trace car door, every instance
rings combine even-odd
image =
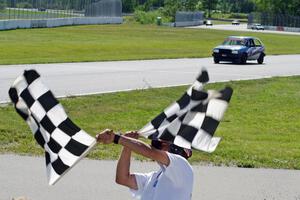
[[[249,47],[250,47],[248,51],[248,59],[251,60],[256,60],[259,58],[261,51],[262,53],[261,48],[261,43],[258,43],[258,39],[257,41],[254,39],[249,39]]]
[[[252,39],[248,39],[247,44],[248,49],[247,52],[247,56],[249,60],[252,60],[255,52],[255,45]]]
[[[264,47],[260,40],[256,38],[252,41],[254,41],[255,49],[255,59],[258,59],[262,52],[263,53],[264,51]]]

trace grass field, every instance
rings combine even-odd
[[[232,22],[233,21],[229,21],[215,20],[211,20],[213,24],[213,25],[226,24],[231,24]]]
[[[223,121],[215,134],[223,138],[217,149],[213,154],[209,154],[195,151],[191,161],[199,163],[212,163],[216,165],[231,165],[243,167],[258,167],[300,169],[300,114],[300,76],[224,83],[209,84],[206,88],[222,89],[225,85],[229,85],[235,90],[228,110]],[[144,90],[71,98],[61,99],[62,103],[72,120],[92,135],[106,128],[111,128],[117,131],[135,130],[140,128],[164,109],[169,104],[181,96],[186,86],[168,88]],[[12,153],[41,155],[42,151],[33,138],[26,124],[15,112],[13,106],[0,106],[0,153],[14,152]],[[100,144],[89,156],[90,158],[103,159],[114,159],[118,158],[120,146],[116,145],[105,146]]]
[[[50,63],[65,62],[74,62],[97,61],[120,60],[157,59],[164,58],[209,57],[211,54],[212,48],[221,43],[228,35],[244,35],[257,36],[265,43],[267,54],[300,54],[300,37],[287,35],[241,32],[212,30],[160,27],[152,25],[142,25],[127,23],[120,25],[100,25],[74,26],[46,29],[24,29],[5,31],[0,31],[0,64]]]

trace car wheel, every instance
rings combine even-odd
[[[262,53],[263,54],[260,54],[259,58],[257,60],[258,64],[262,64],[264,61],[264,56],[266,56]]]
[[[214,63],[218,64],[220,62],[219,59],[218,59],[214,57]]]
[[[247,60],[247,55],[245,54],[243,54],[240,59],[240,64],[246,64]]]

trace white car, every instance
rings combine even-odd
[[[206,26],[212,26],[213,24],[211,20],[207,20],[206,22]]]
[[[264,26],[263,26],[260,24],[253,24],[251,27],[252,30],[264,30]]]
[[[239,20],[233,20],[232,23],[232,25],[239,25],[240,24]]]

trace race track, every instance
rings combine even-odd
[[[5,102],[9,101],[8,94],[8,90],[14,80],[22,73],[24,69],[36,69],[42,76],[43,80],[54,93],[57,96],[68,96],[90,94],[139,89],[143,89],[151,87],[162,87],[187,84],[191,84],[199,73],[202,67],[207,68],[210,76],[210,82],[216,82],[234,80],[256,79],[275,76],[285,76],[300,75],[300,55],[282,55],[280,56],[267,56],[265,60],[265,64],[260,65],[255,62],[249,62],[245,65],[240,65],[228,63],[216,64],[212,63],[212,58],[190,59],[176,59],[154,60],[129,61],[107,62],[74,63],[54,64],[18,65],[0,66],[0,102]]]
[[[203,25],[199,26],[195,26],[187,27],[188,28],[193,28],[210,29],[220,30],[235,31],[252,32],[252,33],[254,32],[278,34],[289,35],[300,35],[300,32],[291,32],[285,31],[261,30],[257,30],[247,29],[247,24],[234,25],[228,24],[216,24],[218,25],[208,26]]]

